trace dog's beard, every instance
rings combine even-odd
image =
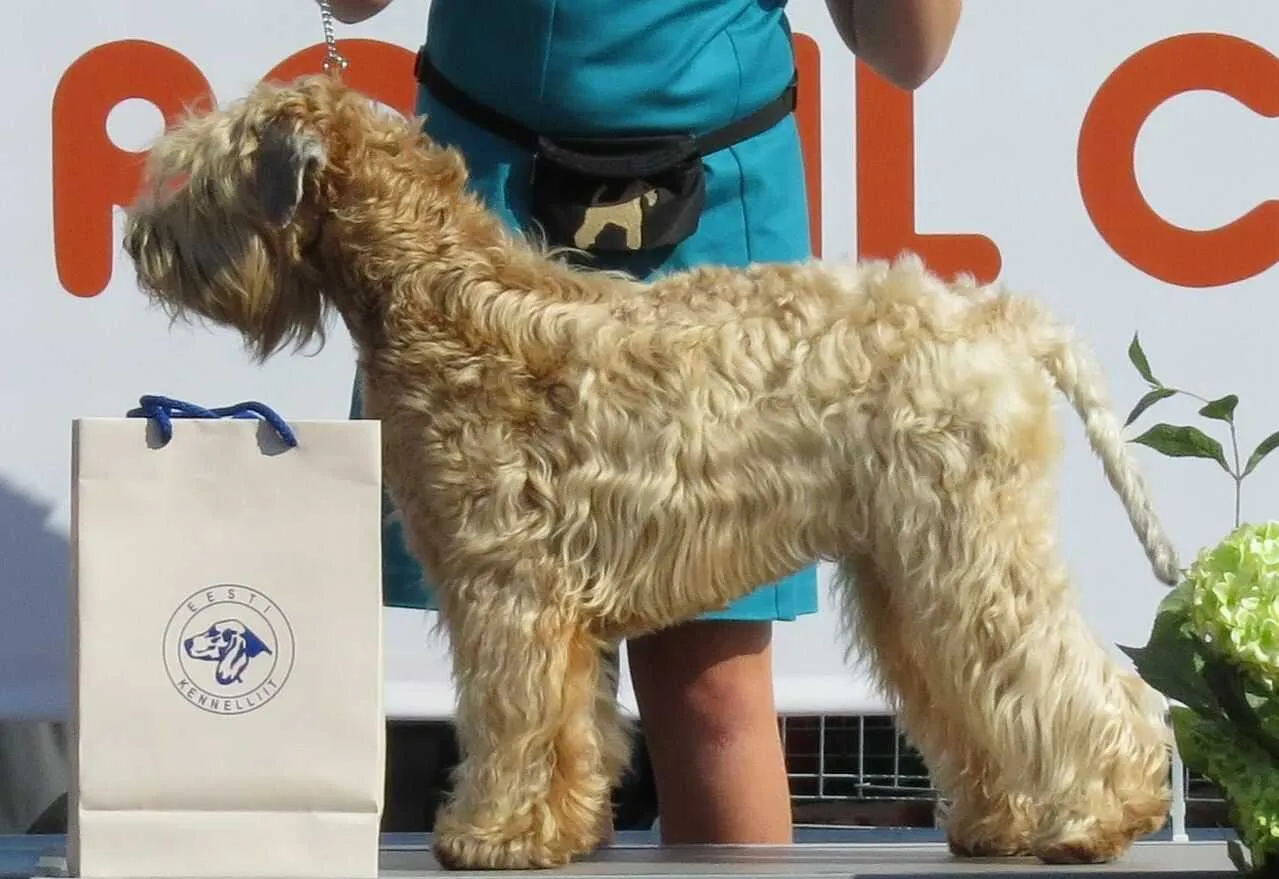
[[[324,343],[326,314],[325,301],[317,285],[309,287],[295,281],[282,269],[280,260],[291,248],[288,235],[271,230],[259,231],[247,223],[208,223],[199,228],[179,215],[180,205],[173,203],[150,210],[140,210],[131,215],[126,228],[125,249],[134,264],[140,289],[175,322],[203,321],[236,330],[257,361],[263,361],[290,344],[300,349],[313,340]]]

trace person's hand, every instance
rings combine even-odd
[[[334,18],[346,24],[354,24],[372,17],[380,12],[390,4],[393,0],[330,0],[331,7]]]
[[[880,75],[900,88],[914,90],[928,80],[942,64],[948,54],[960,17],[962,0],[826,0],[832,21],[845,44]]]

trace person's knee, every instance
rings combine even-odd
[[[774,731],[768,728],[776,723],[771,689],[759,673],[746,673],[740,670],[717,670],[712,671],[689,688],[685,695],[687,721],[694,727],[693,733],[705,747],[728,750],[747,739],[752,741],[762,734],[772,735]]]

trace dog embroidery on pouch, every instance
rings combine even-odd
[[[206,631],[188,638],[184,641],[183,648],[187,655],[194,659],[216,663],[215,680],[223,686],[241,682],[245,671],[252,660],[263,653],[271,653],[270,648],[240,620],[229,619],[213,623]]]
[[[658,200],[657,192],[650,189],[626,201],[610,204],[591,205],[585,209],[581,223],[574,237],[575,247],[586,249],[603,244],[601,237],[611,233],[625,235],[626,250],[638,250],[642,246],[645,208],[655,206]],[[602,197],[603,186],[595,197]]]

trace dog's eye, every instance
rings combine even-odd
[[[229,643],[232,639],[232,633],[229,631],[225,631],[221,633],[221,640],[225,643]]]

